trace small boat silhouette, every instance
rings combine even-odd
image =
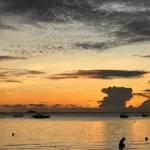
[[[12,116],[17,117],[23,117],[23,114],[15,114]]]
[[[48,118],[52,117],[50,115],[38,113],[38,114],[31,116],[34,118],[41,119]]]
[[[33,110],[29,110],[28,113],[37,113],[37,112]]]
[[[148,114],[147,113],[143,113],[142,116],[143,117],[148,117]]]
[[[125,113],[124,113],[120,115],[120,118],[129,118],[129,116]]]

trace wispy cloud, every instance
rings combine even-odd
[[[4,24],[0,22],[0,30],[13,30],[17,31],[17,28],[14,27],[9,25]]]
[[[21,57],[13,56],[0,56],[0,61],[11,60],[23,59],[27,59],[25,57]]]
[[[150,93],[133,93],[133,95],[139,96],[147,98],[150,98]]]
[[[150,58],[150,55],[133,55],[133,56],[145,58]]]
[[[78,71],[63,73],[59,74],[55,74],[47,78],[55,80],[62,79],[70,79],[81,78],[98,79],[110,79],[127,78],[137,78],[141,77],[146,74],[150,72],[144,71],[135,71],[119,70],[78,70]]]
[[[147,92],[150,92],[150,89],[146,89],[143,91]]]
[[[23,83],[23,82],[21,77],[29,78],[42,77],[46,75],[46,72],[39,71],[35,70],[28,70],[18,69],[4,68],[0,68],[0,82],[11,83]]]
[[[13,83],[24,83],[22,81],[16,80],[0,80],[0,82]]]

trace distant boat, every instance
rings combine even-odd
[[[125,113],[124,113],[120,115],[120,118],[129,118],[129,116]]]
[[[38,112],[38,114],[31,116],[34,118],[40,119],[49,118],[52,116],[44,114],[39,114]]]
[[[12,116],[17,117],[23,117],[23,114],[15,114]]]
[[[29,110],[28,113],[37,113],[37,112],[33,110]]]
[[[143,113],[142,116],[143,117],[148,117],[148,114],[147,113]]]

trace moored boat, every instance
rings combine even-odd
[[[120,118],[129,118],[129,116],[125,113],[124,113],[120,115]]]
[[[50,115],[39,113],[37,114],[32,116],[33,118],[42,119],[46,118],[50,118]]]
[[[142,116],[143,117],[148,117],[148,114],[147,113],[143,113]]]
[[[37,113],[37,112],[33,110],[29,110],[28,113]]]

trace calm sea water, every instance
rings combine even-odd
[[[64,116],[53,116],[48,119],[32,119],[28,116],[22,118],[18,118],[8,117],[0,119],[0,150],[21,150],[25,149],[34,150],[117,150],[119,141],[122,137],[126,137],[126,142],[125,140],[126,148],[124,149],[150,150],[150,141],[146,141],[144,140],[146,136],[150,138],[150,118],[135,117],[131,117],[126,119],[122,119],[118,117],[98,117],[87,116],[89,117],[84,116],[80,117]],[[16,136],[12,137],[12,132],[14,132]]]

